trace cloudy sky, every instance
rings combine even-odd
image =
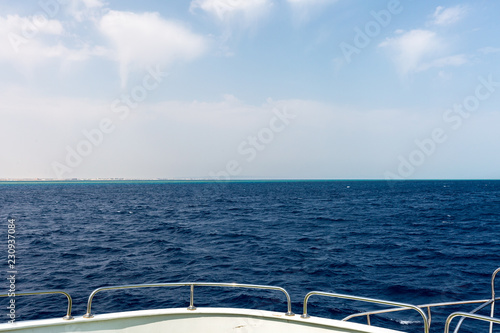
[[[500,178],[500,26],[498,1],[324,0],[142,0],[29,0],[20,2],[0,0],[0,178],[38,177],[43,178],[208,178],[227,179],[250,178],[351,179]]]

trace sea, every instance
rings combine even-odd
[[[278,286],[287,290],[291,297],[293,313],[301,314],[304,297],[310,290],[346,294],[420,305],[430,303],[491,298],[491,275],[500,265],[500,180],[471,180],[379,181],[344,180],[340,181],[230,181],[226,182],[174,181],[0,182],[1,231],[0,264],[4,282],[0,284],[0,293],[7,294],[11,286],[10,276],[15,275],[15,292],[39,290],[64,290],[73,297],[73,316],[85,314],[87,300],[93,289],[106,286],[176,282],[219,282]],[[189,287],[103,291],[93,299],[92,312],[97,314],[128,310],[189,306]],[[195,287],[194,306],[250,308],[286,312],[286,297],[278,291],[215,287]],[[66,300],[63,295],[16,296],[16,321],[65,316]],[[337,298],[314,296],[309,299],[309,315],[338,319],[363,311],[384,309],[384,306]],[[371,324],[411,332],[423,332],[422,318],[414,310],[371,316]],[[431,332],[443,332],[445,316],[456,310],[471,311],[477,304],[432,310]],[[460,332],[487,332],[489,325],[466,319]],[[0,320],[8,321],[9,297],[3,297]],[[15,235],[15,247],[9,246],[8,235]],[[15,265],[8,267],[9,254],[15,256]],[[352,320],[366,324],[366,316]],[[489,307],[481,313],[489,314]]]

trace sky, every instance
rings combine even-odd
[[[97,178],[170,179],[174,178],[233,179],[500,179],[500,26],[498,1],[334,0],[143,0],[40,0],[12,1],[0,0],[0,178]]]

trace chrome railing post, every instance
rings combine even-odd
[[[196,310],[196,307],[194,305],[194,284],[191,284],[190,287],[190,304],[188,308],[186,309],[191,310]]]
[[[87,310],[85,314],[84,313],[83,318],[92,318],[94,317],[91,312],[91,308],[92,302],[94,295],[102,288],[98,288],[93,291],[89,297],[87,304]]]
[[[432,318],[431,311],[431,310],[430,306],[427,306],[428,314],[428,318],[429,326],[430,328]]]
[[[310,318],[307,311],[307,304],[309,297],[313,294],[309,293],[305,296],[303,304],[303,314],[302,312],[301,318],[306,319]]]

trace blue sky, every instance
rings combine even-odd
[[[255,178],[350,179],[500,178],[500,47],[499,3],[494,1],[445,1],[265,0],[119,1],[87,0],[44,0],[16,2],[0,1],[0,127],[1,153],[0,178],[110,178],[200,178],[223,179]]]

